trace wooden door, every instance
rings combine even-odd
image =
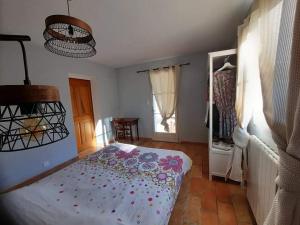
[[[71,95],[73,115],[73,118],[75,127],[75,131],[77,143],[78,152],[88,149],[96,147],[95,136],[94,120],[93,109],[92,97],[91,90],[91,85],[89,80],[76,79],[74,78],[69,78],[69,82]]]

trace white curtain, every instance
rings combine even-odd
[[[276,180],[278,186],[278,190],[275,197],[272,208],[264,224],[267,225],[300,225],[300,0],[285,0],[283,7],[283,18],[281,22],[281,28],[279,43],[281,51],[277,56],[275,73],[271,75],[267,74],[262,86],[264,93],[271,93],[269,99],[264,97],[265,113],[269,124],[273,132],[273,135],[279,149],[279,174]],[[267,85],[271,78],[273,85]],[[287,18],[294,18],[293,22]]]
[[[279,174],[276,180],[278,186],[278,190],[271,210],[264,224],[267,225],[300,225],[300,104],[300,0],[258,0],[245,24],[240,28],[239,57],[239,65],[237,93],[237,103],[236,107],[239,124],[237,131],[245,130],[255,108],[260,106],[260,98],[257,105],[257,93],[261,93],[250,83],[255,80],[256,86],[260,86],[263,100],[263,112],[279,150]],[[233,135],[243,140],[246,135],[236,135],[244,132],[238,132]],[[296,13],[293,21],[286,18],[291,18],[296,9]],[[260,82],[256,79],[259,73]],[[252,69],[246,65],[253,66]],[[251,72],[254,77],[250,77]],[[243,156],[240,150],[239,154]],[[250,88],[248,93],[247,88]]]
[[[258,0],[258,6],[260,13],[260,19],[259,23],[260,27],[260,57],[259,59],[260,63],[259,65],[261,81],[261,85],[263,100],[263,109],[267,122],[271,129],[272,129],[274,123],[272,122],[274,117],[273,108],[274,104],[273,99],[275,83],[275,67],[279,34],[283,0]],[[283,90],[282,90],[277,94],[281,95]],[[284,126],[279,129],[284,131]],[[285,104],[280,107],[284,108]],[[282,115],[282,119],[284,119],[284,115]],[[275,142],[279,142],[276,139]]]
[[[243,24],[238,29],[238,65],[236,86],[236,105],[235,105],[237,116],[237,120],[238,124],[233,133],[233,140],[235,145],[231,161],[229,165],[227,175],[230,179],[243,182],[246,176],[247,170],[247,156],[246,149],[249,140],[249,136],[247,129],[249,123],[255,110],[255,107],[262,107],[262,101],[260,84],[259,61],[259,51],[260,47],[258,27],[259,19],[259,14],[257,9],[252,11],[250,16],[246,18]]]
[[[155,97],[159,111],[162,117],[161,123],[164,127],[165,131],[169,132],[169,126],[167,120],[172,117],[175,112],[177,103],[178,95],[178,84],[180,69],[180,65],[176,65],[168,68],[164,68],[156,70],[150,70],[150,78],[152,89],[153,94]]]
[[[242,182],[246,179],[247,171],[247,154],[246,149],[249,140],[249,136],[247,129],[249,123],[253,116],[253,113],[264,113],[268,120],[272,107],[272,101],[265,102],[266,99],[272,99],[272,88],[277,49],[282,5],[283,0],[257,0],[254,4],[251,13],[238,30],[238,68],[237,79],[236,102],[236,108],[238,124],[233,133],[233,139],[235,146],[231,163],[229,166],[227,176],[234,180],[240,179]]]

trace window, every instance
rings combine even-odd
[[[155,132],[160,133],[166,133],[175,134],[176,132],[176,113],[173,114],[171,118],[167,120],[167,122],[169,126],[169,132],[165,131],[163,125],[161,125],[162,118],[158,108],[156,100],[153,94],[153,103],[154,121],[154,126]]]

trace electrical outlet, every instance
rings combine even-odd
[[[49,167],[50,166],[50,162],[48,161],[44,161],[43,164],[44,167]]]

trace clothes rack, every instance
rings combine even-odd
[[[209,61],[208,60],[209,74],[209,130],[209,178],[212,179],[212,176],[218,176],[225,177],[226,175],[227,167],[228,163],[232,156],[232,150],[228,149],[226,151],[218,148],[213,143],[213,86],[214,72],[216,61],[218,60],[222,60],[222,63],[228,62],[231,57],[237,54],[237,49],[230,49],[228,50],[213,52],[208,53]]]

